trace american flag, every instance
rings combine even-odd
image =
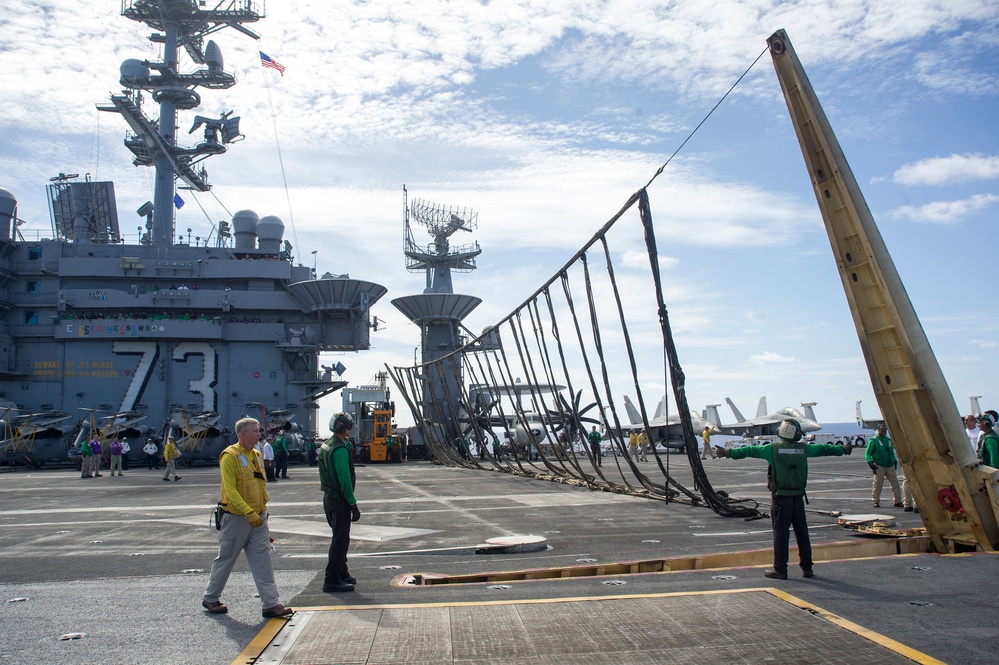
[[[263,52],[259,50],[261,65],[266,68],[271,68],[277,70],[282,76],[286,68]]]

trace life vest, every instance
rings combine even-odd
[[[804,495],[807,482],[807,455],[804,443],[781,439],[777,442],[771,443],[772,460],[768,472],[768,488],[775,496],[799,496]]]
[[[235,490],[247,505],[258,514],[265,511],[268,498],[260,454],[255,450],[245,451],[239,443],[235,443],[223,450],[220,456],[220,463],[227,454],[235,460],[237,469]],[[223,483],[221,491],[221,500],[224,510],[237,514],[243,514],[232,502]]]
[[[324,475],[322,471],[326,464],[329,464],[329,473],[325,475],[329,479],[333,486],[329,487],[323,486],[323,490],[335,497],[343,497],[342,489],[339,484],[339,478],[336,473],[333,463],[333,455],[337,449],[346,449],[351,481],[351,491],[356,487],[356,474],[353,461],[352,446],[334,436],[325,442],[320,448],[321,451],[325,449],[329,451],[325,456],[321,454],[318,460],[321,468],[321,479]]]

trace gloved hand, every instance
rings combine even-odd
[[[873,473],[877,474],[877,465],[872,461],[868,461],[868,465],[871,469]]]
[[[252,528],[257,528],[263,525],[263,520],[261,516],[254,512],[246,516],[249,523]]]
[[[723,458],[730,458],[731,454],[729,450],[722,446],[716,445],[714,447],[718,457]]]
[[[844,454],[846,455],[850,455],[852,454],[852,450],[856,447],[858,447],[851,443],[848,443],[844,445]]]
[[[351,522],[356,522],[360,520],[361,514],[360,510],[356,504],[355,504],[350,507],[351,511]]]

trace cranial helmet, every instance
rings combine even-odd
[[[329,427],[331,431],[338,434],[342,434],[353,428],[354,422],[352,417],[348,413],[340,412],[332,416],[329,422]]]
[[[793,419],[784,419],[778,427],[777,434],[780,438],[797,442],[801,440],[802,434],[800,423]]]

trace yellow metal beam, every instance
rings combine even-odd
[[[781,29],[768,39],[772,58],[810,177],[851,311],[882,415],[890,431],[905,475],[910,481],[922,519],[936,551],[953,552],[976,547],[988,551],[999,548],[999,504],[996,500],[999,471],[980,464],[966,437],[958,409],[878,229],[837,140],[785,32]]]

